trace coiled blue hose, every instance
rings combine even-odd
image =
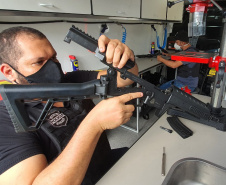
[[[152,29],[156,32],[157,46],[159,49],[163,48],[163,50],[166,46],[167,40],[167,27],[165,27],[164,31],[165,31],[164,35],[164,39],[163,46],[160,46],[159,37],[157,33],[157,31],[154,26],[155,25],[151,25]]]
[[[157,31],[156,31],[157,45],[157,46],[159,49],[162,48],[164,49],[166,47],[167,37],[167,28],[165,27],[164,41],[163,46],[160,46],[159,41],[159,36],[157,35]]]
[[[122,26],[122,27],[124,30],[124,32],[122,34],[122,43],[124,43],[125,45],[127,35],[126,28]]]

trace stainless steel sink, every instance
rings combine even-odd
[[[186,158],[176,162],[171,168],[166,177],[162,185],[226,185],[226,168],[219,166],[207,161],[201,159],[195,158]]]

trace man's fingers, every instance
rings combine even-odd
[[[118,67],[120,63],[121,57],[124,51],[124,47],[121,45],[117,45],[117,47],[115,49],[113,60],[113,67]]]
[[[110,39],[104,35],[101,35],[98,40],[98,45],[99,49],[101,52],[105,52],[106,50],[106,46],[110,41]]]
[[[129,117],[124,119],[123,124],[128,123],[126,122],[130,121],[130,119],[132,115]]]
[[[130,55],[129,50],[128,52],[123,54],[121,58],[120,65],[119,63],[118,68],[122,68],[127,62],[129,59],[133,59],[131,60],[134,61],[134,58],[130,56],[132,56],[134,55]]]
[[[132,113],[135,109],[134,105],[128,105],[130,104],[126,105],[125,104],[125,109],[124,109],[127,114],[132,114]]]
[[[130,93],[122,95],[118,97],[121,101],[125,103],[133,99],[142,97],[143,95],[143,93],[141,92],[137,92],[135,93]]]
[[[113,67],[115,67],[122,68],[127,62],[130,58],[133,62],[134,60],[134,55],[130,49],[125,45],[120,42],[120,41],[116,39],[112,40],[107,37],[103,35],[101,35],[98,40],[98,42],[99,50],[102,52],[106,52],[106,60],[108,63],[112,63]]]
[[[106,56],[106,60],[108,63],[112,63],[113,62],[114,54],[115,54],[115,50],[118,44],[116,43],[118,42],[109,42],[108,47],[107,45]]]

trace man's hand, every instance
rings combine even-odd
[[[158,55],[157,58],[158,61],[160,62],[164,61],[163,60],[162,56]]]
[[[125,105],[125,103],[133,99],[142,97],[144,93],[138,92],[136,93],[132,93],[126,94],[116,97],[110,98],[106,100],[102,100],[99,104],[97,104],[91,112],[87,115],[86,119],[92,119],[94,123],[95,122],[100,126],[102,130],[111,129],[113,129],[129,121],[132,114],[134,110],[134,106],[132,105]]]
[[[103,35],[101,35],[98,41],[99,49],[102,52],[106,52],[106,60],[108,63],[113,65],[113,67],[120,68],[124,67],[124,66],[127,62],[129,59],[133,61],[135,60],[133,52],[124,44],[118,40],[112,40],[107,37]],[[117,87],[124,87],[133,83],[133,81],[127,78],[126,80],[121,78],[120,76],[120,72],[117,72]],[[134,75],[138,75],[138,68],[136,64],[134,64],[136,65],[132,68],[128,70],[130,72],[134,74]],[[101,74],[102,75],[106,75],[107,73],[107,71],[105,69],[104,71],[100,71],[98,74],[97,79],[100,79]]]
[[[113,67],[122,68],[126,63],[129,59],[133,61],[134,61],[134,56],[133,52],[129,49],[130,48],[118,40],[114,39],[115,40],[112,40],[107,37],[103,35],[101,35],[98,41],[99,49],[102,52],[106,52],[106,61],[111,64],[112,62]]]
[[[162,54],[166,56],[171,57],[171,54],[170,53],[166,53],[162,52]]]
[[[180,61],[175,61],[164,59],[162,56],[158,55],[157,58],[157,60],[165,64],[165,65],[174,69],[179,67],[180,66],[184,64]]]

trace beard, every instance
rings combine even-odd
[[[22,75],[18,74],[17,76],[17,80],[15,81],[19,84],[24,85],[30,84],[28,82]]]

